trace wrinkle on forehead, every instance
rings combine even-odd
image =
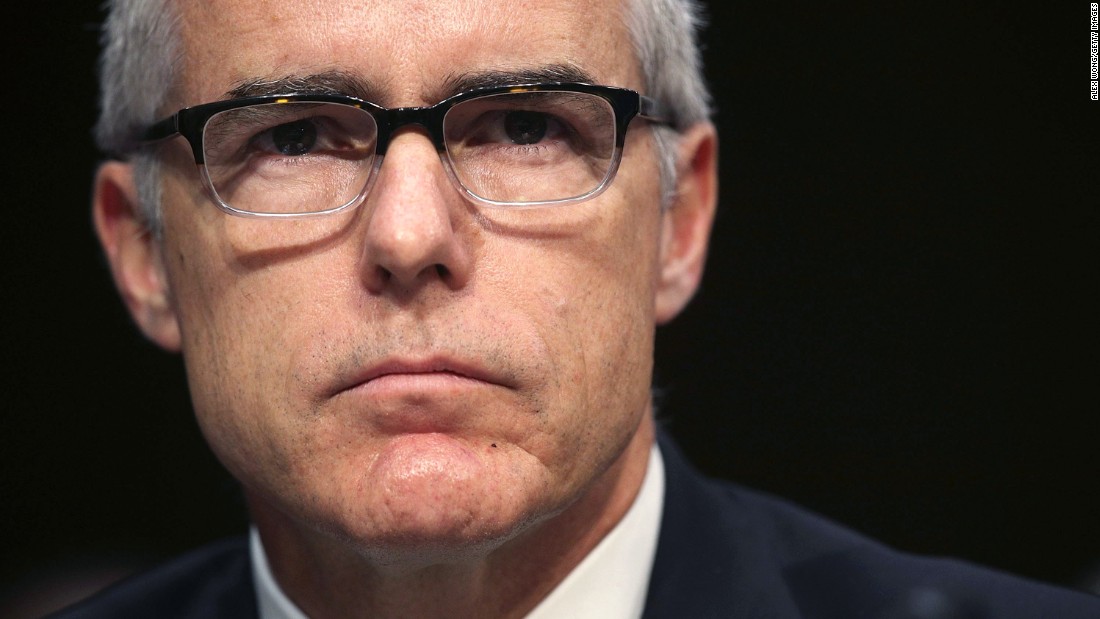
[[[378,92],[370,93],[376,102],[388,106],[430,104],[454,92],[445,82],[466,73],[481,74],[491,70],[510,71],[551,66],[574,66],[603,84],[640,88],[640,72],[619,3],[602,0],[511,0],[507,2],[459,0],[393,0],[383,3],[312,0],[290,3],[268,0],[183,2],[181,6],[185,64],[181,71],[181,90],[188,98],[179,105],[192,105],[224,97],[227,90],[250,81],[286,76],[341,72],[356,76],[376,90],[386,90],[384,101]]]

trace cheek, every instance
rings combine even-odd
[[[623,216],[594,218],[585,228],[586,234],[554,239],[537,248],[529,259],[515,261],[536,266],[538,271],[510,280],[526,286],[523,295],[515,298],[526,298],[541,338],[545,342],[554,380],[557,418],[546,421],[555,423],[554,433],[559,441],[578,446],[560,451],[570,457],[583,452],[594,455],[610,450],[633,432],[646,410],[650,392],[654,330],[653,295],[655,276],[656,230],[651,220],[625,211]]]
[[[346,471],[362,470],[370,457],[361,447],[369,443],[363,429],[344,417],[325,416],[314,391],[328,379],[317,375],[322,368],[315,356],[324,354],[326,343],[342,340],[333,315],[320,310],[331,293],[316,277],[307,282],[281,270],[239,278],[234,284],[204,293],[206,302],[192,304],[192,324],[199,327],[187,334],[184,353],[196,419],[209,445],[224,465],[250,489],[266,494],[289,493],[305,500],[322,492],[326,482],[316,478],[317,474],[334,479],[352,479]]]
[[[206,438],[225,465],[239,475],[260,462],[275,462],[274,470],[287,468],[295,442],[278,443],[276,427],[298,424],[303,415],[292,413],[291,386],[298,372],[290,353],[314,337],[305,328],[323,328],[328,322],[318,309],[331,294],[331,283],[291,264],[255,269],[245,268],[224,234],[224,226],[215,218],[203,222],[182,221],[178,210],[165,212],[167,262],[182,339],[182,351],[196,417]],[[196,209],[214,209],[213,205],[176,200],[170,204],[185,204]]]
[[[273,377],[286,376],[286,365],[278,352],[286,343],[286,330],[271,327],[286,324],[285,305],[258,301],[249,304],[249,295],[238,295],[238,290],[213,286],[179,303],[183,330],[183,354],[196,417],[208,441],[224,463],[236,472],[239,467],[235,462],[248,462],[251,458],[242,456],[243,452],[269,451],[272,446],[267,444],[270,433],[264,431],[264,424],[282,407],[275,397],[284,391],[273,383]]]

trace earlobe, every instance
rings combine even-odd
[[[655,315],[658,325],[670,321],[686,306],[697,290],[703,273],[709,239],[717,203],[717,138],[714,126],[708,122],[695,125],[683,134],[680,138],[676,195],[664,214],[662,229],[659,279],[656,297]]]
[[[97,171],[93,196],[93,217],[95,229],[108,261],[114,281],[131,315],[142,332],[151,340],[167,350],[178,351],[180,347],[180,336],[177,318],[165,275],[160,244],[148,228],[141,211],[133,176],[133,165],[123,162],[112,161],[103,163]]]

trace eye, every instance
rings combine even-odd
[[[547,115],[538,112],[526,111],[513,111],[506,114],[504,120],[504,131],[513,144],[526,145],[537,143],[545,138],[548,128]]]
[[[299,156],[309,153],[317,143],[317,129],[314,123],[307,120],[298,121],[277,126],[271,129],[268,138],[275,151],[288,156]]]

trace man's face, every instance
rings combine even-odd
[[[687,301],[664,289],[660,275],[670,232],[659,205],[657,161],[649,129],[634,121],[615,183],[599,198],[563,207],[510,211],[476,208],[454,188],[426,134],[415,127],[396,134],[367,201],[348,213],[291,222],[226,216],[206,198],[185,141],[164,145],[162,274],[199,421],[216,454],[243,484],[253,505],[268,506],[296,521],[370,548],[456,548],[499,543],[561,510],[596,486],[648,421],[653,328]],[[242,83],[342,72],[370,85],[372,100],[387,107],[429,105],[451,94],[445,87],[459,77],[573,64],[601,83],[641,90],[642,82],[618,5],[603,0],[317,2],[181,2],[183,68],[169,109],[217,100]],[[174,348],[175,336],[153,333],[154,339]]]

